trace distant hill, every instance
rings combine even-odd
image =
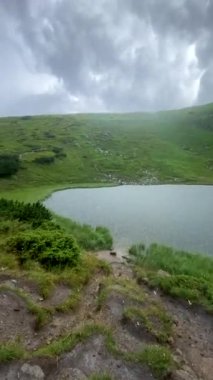
[[[0,154],[18,155],[20,163],[18,172],[11,177],[0,179],[0,185],[2,190],[16,187],[20,188],[73,183],[101,183],[105,182],[122,183],[194,183],[213,184],[213,103],[208,105],[177,110],[153,113],[105,114],[93,114],[34,116],[0,118]]]

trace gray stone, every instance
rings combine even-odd
[[[8,280],[4,282],[3,285],[10,288],[14,288],[12,289],[16,288],[16,283],[14,283],[14,280]]]
[[[20,370],[21,374],[25,375],[25,378],[31,380],[40,380],[44,379],[44,374],[42,368],[37,365],[33,365],[33,366],[27,363],[24,363],[21,368]],[[21,377],[20,377],[21,379],[23,378]]]
[[[56,378],[55,380],[86,380],[87,378],[82,371],[76,368],[67,368],[60,371],[60,372]]]
[[[184,371],[186,370],[181,369],[181,370],[176,371],[173,378],[175,379],[173,380],[198,380],[198,379],[195,375],[190,372]]]

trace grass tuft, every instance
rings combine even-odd
[[[104,334],[107,339],[108,347],[113,347],[114,342],[112,341],[111,332],[104,326],[96,324],[88,324],[82,328],[59,339],[54,341],[48,345],[38,349],[34,354],[35,356],[42,357],[54,357],[64,353],[72,350],[78,343],[83,342],[87,339],[94,334]]]
[[[131,321],[136,322],[136,321],[145,326],[146,329],[161,343],[166,343],[168,340],[172,333],[172,320],[170,317],[162,307],[162,306],[156,304],[152,305],[139,308],[140,307],[131,307],[124,310],[123,315],[124,318]]]
[[[24,357],[24,352],[25,354],[23,347],[17,342],[7,342],[9,343],[0,344],[0,363],[5,363],[14,360],[20,359]]]
[[[136,281],[128,279],[117,278],[113,277],[108,277],[108,278],[104,280],[101,284],[99,293],[97,299],[97,309],[100,310],[110,293],[114,291],[115,292],[124,295],[128,298],[136,302],[143,303],[145,297],[143,292],[136,282]]]
[[[156,345],[150,345],[145,348],[145,350],[140,353],[137,354],[138,358],[138,361],[143,364],[147,364],[154,374],[158,379],[163,379],[167,377],[172,371],[174,369],[175,365],[173,358],[169,350],[166,348],[162,346]]]

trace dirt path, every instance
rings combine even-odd
[[[131,266],[125,260],[126,252],[120,252],[114,255],[107,251],[97,252],[98,257],[105,260],[111,265],[112,273],[110,277],[100,272],[95,275],[85,287],[81,295],[81,300],[76,310],[65,312],[54,312],[49,323],[39,331],[34,331],[34,318],[27,310],[23,300],[17,294],[12,291],[12,287],[21,288],[31,294],[33,300],[48,307],[53,307],[70,295],[71,289],[61,285],[57,287],[49,299],[45,301],[40,301],[34,285],[23,280],[11,278],[7,276],[0,278],[1,282],[11,285],[11,291],[5,290],[0,293],[0,322],[1,342],[15,340],[21,336],[26,349],[32,352],[45,344],[49,345],[57,339],[78,330],[91,323],[107,327],[112,331],[118,350],[126,353],[143,351],[149,344],[159,344],[157,335],[136,320],[127,320],[123,317],[126,309],[136,307],[142,310],[157,305],[164,308],[173,321],[173,333],[167,343],[179,368],[169,374],[169,378],[175,380],[213,380],[213,322],[212,317],[200,309],[195,309],[188,305],[160,294],[159,290],[151,291],[144,285],[136,284]],[[107,349],[105,337],[98,331],[84,342],[79,343],[71,350],[53,359],[41,358],[14,362],[0,365],[0,380],[19,380],[53,379],[60,380],[64,379],[82,380],[89,379],[92,374],[107,372],[113,379],[136,380],[150,380],[159,378],[148,366],[127,361],[122,357],[118,357]],[[155,319],[159,332],[162,328]],[[100,303],[102,292],[104,296]]]

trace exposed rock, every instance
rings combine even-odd
[[[189,371],[184,370],[186,369],[180,369],[182,370],[177,370],[174,375],[173,378],[173,380],[199,380],[195,374],[190,370],[192,369],[189,369]]]
[[[20,379],[23,380],[39,380],[44,379],[44,374],[42,368],[37,365],[33,365],[33,366],[27,363],[24,363],[21,368],[20,371]]]
[[[176,350],[177,356],[178,354],[181,358],[183,356],[183,352],[178,348]]]
[[[175,342],[173,337],[169,337],[168,339],[168,343],[171,345],[174,345]]]
[[[16,282],[17,284],[16,280],[8,280],[4,282],[3,285],[5,286],[13,289],[16,288]]]
[[[87,378],[82,371],[76,368],[66,368],[61,370],[59,374],[55,379],[56,380],[86,380]]]

